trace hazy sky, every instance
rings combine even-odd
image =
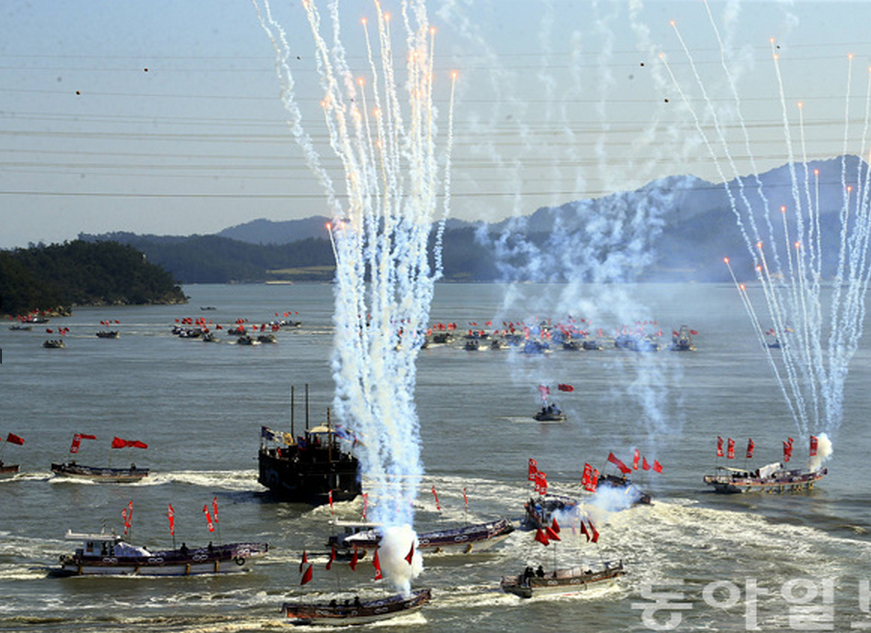
[[[436,95],[444,126],[450,71],[459,71],[455,109],[451,210],[455,218],[493,220],[534,211],[537,207],[638,187],[660,176],[690,173],[712,180],[752,171],[751,155],[760,171],[788,161],[783,114],[789,119],[794,156],[837,157],[845,147],[849,153],[867,154],[869,142],[862,144],[871,50],[871,2],[709,2],[700,1],[429,0],[430,21],[437,28],[435,71],[445,89]],[[271,43],[259,24],[254,6],[245,0],[92,0],[76,2],[4,2],[0,14],[0,248],[73,239],[80,232],[128,231],[161,234],[210,233],[257,218],[280,220],[328,214],[323,196],[288,131]],[[298,100],[303,104],[306,128],[316,139],[324,136],[312,41],[300,0],[272,0],[272,9],[290,37]],[[366,70],[360,20],[375,14],[368,0],[342,1],[343,38],[349,57]],[[716,163],[695,131],[694,116],[699,119],[720,161]],[[776,41],[786,109],[781,107],[777,68],[772,60],[772,36]],[[730,149],[718,142],[711,107]],[[383,0],[386,10],[399,11],[399,1]],[[659,56],[662,52],[678,82],[676,86]],[[741,120],[750,134],[749,150],[741,133]],[[721,63],[718,35],[726,51],[726,66]],[[736,83],[739,101],[731,93],[728,77]],[[803,102],[803,126],[799,127],[798,101]]]

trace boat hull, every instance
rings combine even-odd
[[[625,574],[622,561],[616,564],[605,563],[605,568],[599,571],[585,570],[579,567],[547,573],[542,577],[524,574],[503,577],[499,585],[503,591],[525,598],[550,595],[567,595],[579,593],[609,584]]]
[[[331,451],[326,447],[310,447],[302,450],[295,446],[279,448],[261,448],[259,452],[259,472],[258,481],[269,489],[272,494],[285,501],[321,505],[328,503],[331,491],[333,502],[351,500],[363,492],[358,475],[358,461],[351,455],[340,451],[336,448]]]
[[[69,463],[58,464],[52,462],[51,471],[57,475],[104,483],[134,483],[140,481],[149,475],[149,469],[137,468],[116,468],[83,466]]]
[[[13,477],[19,473],[19,465],[0,465],[0,479],[5,479]]]
[[[395,595],[378,600],[365,601],[356,605],[288,603],[283,604],[282,610],[289,623],[299,625],[314,625],[341,626],[365,624],[414,613],[431,600],[431,590],[423,589],[412,592],[409,596]]]
[[[460,551],[467,553],[485,551],[507,538],[515,529],[507,518],[491,522],[471,525],[445,530],[428,532],[419,534],[417,549],[421,551],[434,553],[447,552],[454,553]],[[347,536],[340,537],[334,536],[329,539],[329,544],[345,548],[374,549],[378,547],[380,538],[374,529]]]
[[[214,547],[210,552],[208,548],[197,549],[182,553],[178,550],[162,552],[154,552],[147,556],[93,556],[77,554],[61,556],[61,567],[51,571],[56,576],[182,576],[210,574],[241,573],[250,569],[255,559],[265,556],[268,550],[268,543],[236,543]]]
[[[755,492],[772,493],[778,493],[799,492],[811,490],[816,482],[823,478],[827,473],[827,469],[802,473],[795,471],[790,471],[781,476],[765,478],[743,477],[724,475],[708,475],[703,478],[704,482],[712,487],[716,493],[727,494],[739,494]]]

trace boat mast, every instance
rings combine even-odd
[[[294,417],[295,401],[294,397],[295,393],[295,388],[292,384],[291,389],[291,436],[294,442],[296,441],[295,438],[296,438],[294,428]]]

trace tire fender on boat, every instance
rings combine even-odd
[[[242,566],[244,565],[246,561],[244,560],[246,559],[241,556],[236,556],[234,560],[235,562],[238,566]]]

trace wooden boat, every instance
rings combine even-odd
[[[63,339],[50,339],[43,342],[43,347],[47,349],[61,349],[65,348],[65,343]]]
[[[5,479],[13,477],[19,473],[19,465],[6,464],[0,459],[0,479]]]
[[[360,601],[358,597],[353,600],[346,600],[341,603],[335,600],[325,603],[286,602],[281,608],[289,623],[301,625],[324,625],[341,626],[365,624],[416,612],[431,600],[431,589],[422,589],[414,591],[407,595],[401,594],[392,595],[377,599]]]
[[[64,539],[83,543],[74,553],[60,556],[60,569],[52,570],[52,574],[58,576],[102,576],[125,575],[154,576],[180,576],[208,574],[238,573],[249,569],[254,559],[265,556],[268,550],[268,543],[236,543],[196,548],[188,548],[184,543],[180,549],[156,551],[126,543],[122,537],[113,533],[79,534],[68,531]]]
[[[525,512],[523,523],[523,528],[527,530],[536,530],[551,525],[555,514],[570,515],[577,513],[580,507],[580,500],[560,495],[546,494],[528,500],[524,506]]]
[[[140,481],[149,475],[149,468],[137,468],[134,463],[128,468],[98,467],[79,465],[72,461],[51,464],[51,471],[57,475],[105,483],[132,483]]]
[[[616,563],[612,562],[605,562],[602,568],[595,571],[589,568],[577,567],[546,572],[540,567],[536,573],[528,566],[522,575],[506,576],[501,579],[500,586],[503,591],[516,595],[522,598],[530,598],[543,595],[565,595],[583,592],[589,589],[605,585],[626,574],[622,560]]]
[[[793,469],[789,470],[784,469],[780,461],[752,471],[720,466],[716,474],[704,476],[704,482],[712,486],[717,493],[736,493],[759,492],[775,493],[794,492],[812,489],[815,483],[827,474],[827,468],[816,470]]]
[[[351,500],[363,492],[359,473],[359,461],[349,450],[357,440],[352,432],[338,425],[333,429],[328,414],[326,426],[319,426],[309,429],[306,415],[306,430],[302,436],[297,437],[294,432],[294,391],[292,387],[291,396],[291,432],[287,433],[261,427],[261,441],[258,457],[258,482],[268,488],[271,493],[282,500],[316,505]],[[308,412],[308,393],[306,389],[306,412]]]
[[[547,404],[542,406],[542,408],[533,415],[533,420],[545,422],[564,422],[566,419],[566,414],[555,404]]]
[[[461,551],[466,553],[486,550],[507,538],[515,530],[509,519],[503,518],[495,521],[423,533],[418,535],[418,550],[438,553],[442,552]],[[334,545],[339,548],[350,550],[357,548],[363,550],[377,548],[380,540],[378,526],[371,524],[350,523],[341,524],[336,521],[335,525],[345,525],[345,534],[331,536],[328,541],[328,545]]]
[[[120,334],[116,329],[111,331],[99,331],[95,333],[98,338],[109,339],[115,339],[119,338]]]

